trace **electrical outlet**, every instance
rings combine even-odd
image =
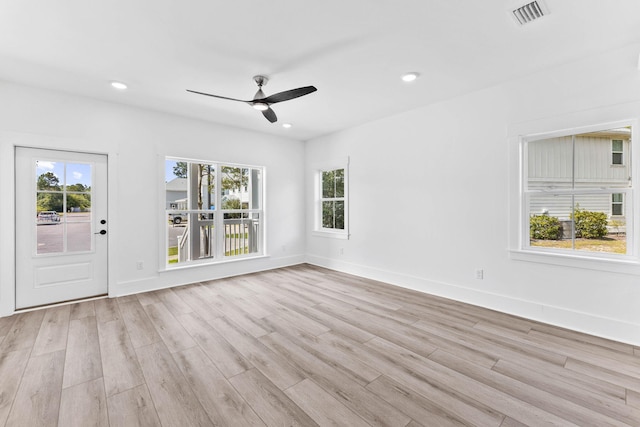
[[[483,269],[477,269],[476,272],[476,279],[478,279],[482,280],[484,275]]]
[[[286,245],[282,245],[282,252],[286,252]]]
[[[339,254],[340,256],[344,255],[344,248],[340,247],[342,248],[339,248]]]
[[[137,270],[143,270],[144,266],[144,265],[143,261],[138,261],[137,263],[136,261],[136,266]]]

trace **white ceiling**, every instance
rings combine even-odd
[[[171,0],[0,0],[0,79],[153,109],[259,131],[305,140],[465,93],[525,74],[640,41],[640,0],[546,0],[550,14],[538,21],[518,27],[509,12],[531,0],[326,0],[320,1],[286,0],[259,1]],[[236,98],[251,99],[256,90],[252,77],[259,73],[271,77],[264,91],[268,94],[313,84],[319,91],[301,98],[274,105],[279,121],[273,125],[248,105],[187,93],[186,88]],[[419,71],[422,77],[409,85],[399,78],[406,71]],[[108,86],[113,79],[128,83],[129,90],[120,93]],[[280,124],[288,121],[294,126],[284,130]]]

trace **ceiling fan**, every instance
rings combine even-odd
[[[252,100],[243,100],[227,97],[205,93],[186,89],[189,92],[229,100],[242,102],[250,105],[257,110],[261,111],[266,119],[272,123],[277,122],[277,116],[270,106],[273,104],[297,98],[311,93],[317,90],[314,86],[307,86],[281,92],[268,96],[266,96],[262,90],[262,86],[266,85],[268,81],[267,77],[260,75],[252,77],[258,86],[258,90]]]

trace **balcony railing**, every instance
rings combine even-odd
[[[183,234],[178,237],[177,242],[177,262],[181,263],[197,259],[212,258],[216,256],[215,251],[216,246],[213,237],[213,223],[209,220],[198,220],[194,221],[188,221],[184,230]],[[223,219],[224,232],[223,257],[231,257],[259,252],[260,242],[260,222],[258,219],[238,218],[240,219]],[[191,234],[191,239],[199,237],[199,241],[189,243]],[[192,227],[196,227],[199,232],[193,233]]]

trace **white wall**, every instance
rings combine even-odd
[[[543,132],[602,122],[640,117],[640,72],[637,68],[639,44],[591,57],[444,102],[380,120],[308,142],[306,147],[307,225],[307,260],[312,263],[586,332],[640,345],[640,267],[619,268],[605,264],[576,262],[570,266],[523,260],[509,250],[517,236],[517,227],[512,214],[517,208],[517,186],[518,174],[517,135],[523,132]],[[350,157],[350,240],[339,240],[313,236],[313,163],[346,156]],[[475,279],[476,268],[484,270],[484,280]]]
[[[15,145],[104,153],[109,154],[109,245],[110,263],[109,294],[113,296],[295,264],[304,260],[304,144],[299,141],[256,133],[190,119],[38,89],[0,82],[0,199],[2,203],[0,216],[0,316],[13,312],[14,270],[14,245],[13,151]],[[164,188],[164,155],[266,166],[267,180],[266,202],[267,228],[267,258],[161,272],[160,254],[162,221],[159,211],[165,207],[161,199]],[[136,261],[144,262],[144,270],[136,270]]]

